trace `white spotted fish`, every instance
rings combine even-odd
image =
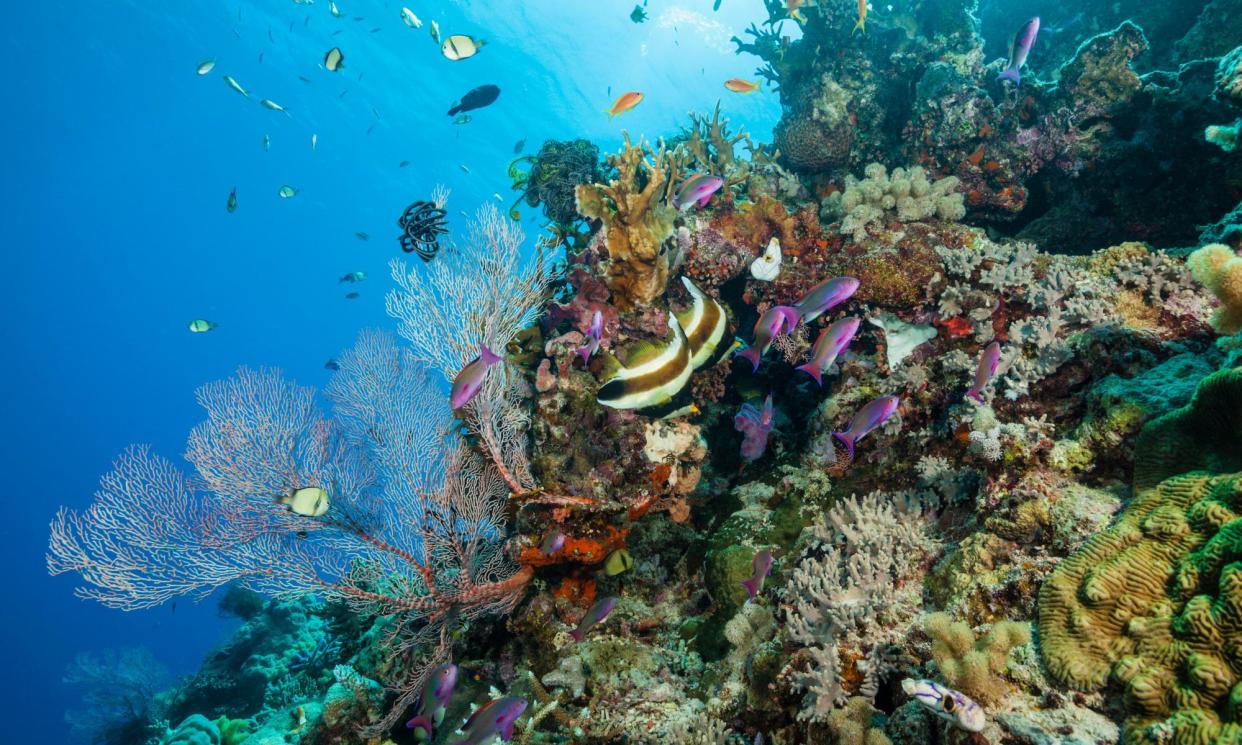
[[[933,681],[925,679],[917,680],[905,679],[901,682],[903,690],[925,708],[954,726],[969,732],[978,732],[984,729],[986,719],[983,709],[974,701],[960,692],[945,687]]]
[[[278,503],[287,506],[290,511],[302,516],[311,517],[320,517],[328,511],[330,504],[330,500],[326,491],[319,487],[307,487],[296,489],[292,489],[278,499]]]

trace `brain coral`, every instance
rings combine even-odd
[[[1146,428],[1136,450],[1136,495],[1113,526],[1091,538],[1078,552],[1061,563],[1040,590],[1038,620],[1042,656],[1054,677],[1075,688],[1095,691],[1111,681],[1125,687],[1125,743],[1242,743],[1242,472],[1218,473],[1190,469],[1237,467],[1242,419],[1237,403],[1242,393],[1242,368],[1207,377],[1190,405],[1157,420]],[[1226,444],[1226,453],[1207,456],[1203,450]],[[1186,474],[1167,476],[1169,469],[1179,463]],[[1233,401],[1232,412],[1220,411],[1222,401]]]

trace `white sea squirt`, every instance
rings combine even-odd
[[[769,242],[765,252],[751,263],[750,272],[755,279],[762,281],[772,281],[780,274],[781,252],[780,240],[774,236]]]

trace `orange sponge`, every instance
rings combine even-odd
[[[1188,265],[1195,279],[1216,295],[1221,304],[1210,320],[1211,325],[1218,333],[1228,335],[1242,331],[1242,259],[1230,247],[1220,244],[1209,244],[1193,252],[1188,259]]]

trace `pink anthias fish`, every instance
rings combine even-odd
[[[618,600],[616,597],[606,597],[596,602],[583,616],[577,628],[569,632],[575,641],[580,642],[593,627],[607,618],[614,608]]]
[[[752,560],[752,567],[753,573],[751,577],[739,583],[748,591],[748,602],[756,597],[762,591],[764,582],[769,573],[773,563],[773,557],[769,550],[764,549],[757,552]]]
[[[453,381],[450,397],[450,405],[454,412],[469,403],[482,387],[487,372],[491,367],[500,362],[502,358],[494,353],[484,344],[480,344],[480,356],[469,363],[457,374]]]
[[[601,311],[596,309],[592,317],[591,323],[586,334],[586,343],[577,349],[576,353],[582,360],[585,365],[598,350],[601,342],[603,321]]]
[[[701,208],[707,205],[712,195],[723,186],[723,180],[719,177],[708,174],[695,174],[683,181],[676,191],[673,198],[673,205],[679,210],[683,210],[694,204]]]
[[[790,306],[775,305],[771,307],[759,318],[754,327],[752,344],[745,349],[739,351],[738,355],[751,362],[753,367],[753,371],[757,371],[761,357],[769,348],[774,340],[782,334],[791,331],[797,326],[800,316],[798,311]]]
[[[741,455],[748,461],[756,460],[765,452],[769,434],[773,426],[774,414],[773,396],[769,393],[761,410],[750,403],[745,403],[735,416],[735,429],[744,435],[741,451]]]
[[[982,391],[994,377],[999,367],[1001,349],[998,342],[992,341],[983,351],[979,360],[972,387],[965,394],[982,404]]]
[[[540,552],[545,556],[552,556],[561,550],[565,544],[566,538],[565,534],[558,530],[554,530],[545,538],[540,547]]]
[[[1036,16],[1028,21],[1011,40],[1008,60],[1006,68],[998,75],[997,80],[1009,79],[1016,85],[1020,85],[1021,79],[1020,70],[1024,65],[1037,37],[1040,26],[1040,18]]]
[[[444,664],[435,669],[426,680],[417,707],[418,714],[406,723],[406,727],[414,730],[415,738],[430,741],[434,738],[434,731],[442,722],[456,684],[458,675],[458,667],[452,664]]]
[[[497,735],[506,743],[513,738],[515,721],[522,715],[528,705],[527,699],[511,696],[505,696],[487,703],[475,711],[461,727],[466,739],[454,741],[454,745],[481,745],[492,742]]]
[[[844,302],[854,295],[861,283],[858,279],[851,277],[837,277],[827,279],[814,286],[799,300],[793,306],[799,313],[804,322],[809,322],[836,306]]]
[[[844,432],[833,432],[832,436],[838,439],[846,447],[849,461],[853,461],[856,444],[868,434],[890,418],[897,410],[900,400],[898,396],[892,395],[878,398],[863,406],[855,415],[851,421],[849,428]]]
[[[818,385],[822,386],[822,375],[835,361],[840,354],[850,343],[860,325],[860,319],[852,316],[840,319],[821,331],[815,342],[808,362],[795,368],[812,376]]]

